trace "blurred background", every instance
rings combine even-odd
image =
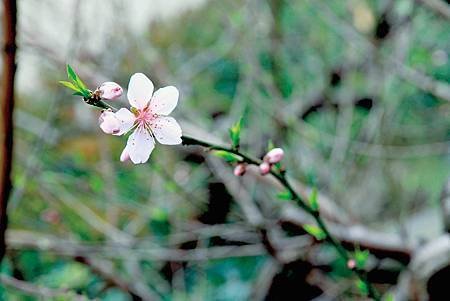
[[[311,187],[317,187],[323,215],[348,249],[369,249],[369,278],[381,293],[389,293],[397,300],[448,300],[448,281],[450,277],[450,188],[448,184],[450,156],[450,6],[445,0],[295,0],[163,0],[104,1],[70,0],[22,0],[18,2],[18,40],[13,173],[13,186],[8,207],[7,254],[1,266],[0,300],[72,300],[234,300],[360,300],[361,293],[345,266],[328,246],[314,241],[300,227],[308,218],[293,205],[276,197],[280,189],[272,180],[251,170],[242,178],[233,177],[231,166],[195,147],[157,145],[147,164],[135,165],[118,161],[127,138],[104,135],[98,127],[99,111],[85,105],[81,99],[57,83],[66,78],[65,65],[69,62],[92,90],[105,81],[116,81],[126,88],[131,73],[144,72],[157,86],[176,85],[182,94],[174,114],[186,135],[217,143],[228,144],[228,128],[243,115],[242,151],[263,157],[269,141],[284,149],[287,172],[298,190],[308,196]],[[269,237],[260,237],[259,224],[266,229]],[[128,106],[124,95],[116,106]],[[267,239],[274,250],[268,253]]]

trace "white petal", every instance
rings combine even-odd
[[[123,162],[124,162],[130,159],[130,157],[127,146],[123,149],[123,150],[120,156],[120,161]]]
[[[131,76],[128,87],[127,96],[130,104],[134,107],[141,109],[145,108],[149,102],[153,94],[154,86],[150,79],[142,73],[136,73]]]
[[[132,133],[128,139],[126,149],[132,162],[136,164],[148,162],[147,161],[151,153],[154,148],[155,143],[153,138],[149,132],[146,129],[139,127]]]
[[[129,109],[122,108],[115,113],[116,118],[120,121],[119,128],[119,132],[113,134],[116,135],[122,135],[130,130],[133,126],[136,118],[133,113],[128,110]]]
[[[152,122],[151,127],[154,135],[160,144],[171,145],[181,144],[182,142],[181,138],[182,134],[182,129],[174,118],[165,116],[158,117]]]
[[[120,130],[120,122],[112,111],[106,110],[107,111],[103,111],[99,118],[99,125],[100,127],[105,133],[110,134],[117,134]]]
[[[169,86],[157,90],[154,94],[151,100],[150,106],[151,112],[160,115],[169,115],[174,109],[177,105],[178,100],[179,96],[179,92],[177,88],[173,86]]]

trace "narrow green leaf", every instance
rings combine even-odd
[[[366,295],[368,294],[368,288],[365,282],[364,282],[360,279],[359,278],[356,282],[356,285],[361,294]]]
[[[85,97],[89,97],[90,93],[85,84],[80,78],[70,65],[68,63],[67,68],[67,72],[68,78],[72,81],[74,85],[78,87],[78,89]]]
[[[316,188],[314,187],[312,190],[311,194],[309,198],[310,207],[315,211],[317,211],[319,208],[318,197],[318,193]]]
[[[85,95],[81,92],[76,92],[72,94],[72,95],[85,97]]]
[[[362,251],[358,249],[357,248],[354,255],[355,259],[357,268],[362,269],[364,268],[370,255],[370,254],[369,250],[366,250]]]
[[[286,190],[287,191],[283,191],[277,194],[277,197],[278,199],[286,201],[287,200],[292,200],[292,193],[291,195],[290,191]]]
[[[77,76],[75,72],[72,67],[68,64],[67,65],[67,74],[69,79],[76,83]]]
[[[79,88],[74,85],[73,83],[66,81],[60,81],[58,82],[68,88],[77,92],[81,92]]]
[[[83,91],[84,92],[88,91],[88,90],[86,86],[82,80],[77,76],[76,78],[76,82],[78,85]]]
[[[214,155],[225,160],[226,161],[230,163],[234,163],[239,162],[243,159],[241,157],[232,153],[225,151],[221,150],[217,150],[213,152]]]
[[[242,127],[242,122],[243,118],[241,117],[238,122],[237,122],[229,129],[229,133],[232,143],[232,148],[236,149],[239,148],[240,140],[241,129]]]
[[[314,225],[306,224],[302,226],[303,227],[305,231],[314,237],[318,240],[322,240],[326,238],[326,235],[324,231],[320,228]]]
[[[267,151],[268,152],[273,149],[275,148],[275,146],[273,142],[271,141],[273,140],[269,140],[268,142]]]

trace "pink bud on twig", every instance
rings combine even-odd
[[[271,165],[269,163],[265,162],[264,162],[260,164],[260,167],[259,165],[261,175],[265,175],[269,173],[271,168]]]
[[[112,100],[121,96],[123,92],[123,90],[121,86],[114,82],[104,82],[98,89],[99,92],[100,90],[100,98],[108,100]]]
[[[283,158],[284,157],[284,153],[283,149],[279,148],[275,148],[271,150],[264,156],[264,161],[268,163],[273,164],[280,162]]]
[[[234,175],[237,176],[243,176],[245,174],[246,170],[246,165],[243,163],[239,163],[239,165],[238,163],[234,169]]]

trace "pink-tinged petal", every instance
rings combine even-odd
[[[126,148],[128,152],[129,156],[131,160],[134,164],[138,164],[147,162],[151,153],[154,148],[155,143],[153,138],[149,132],[145,128],[139,127],[132,133],[128,139]]]
[[[246,170],[246,164],[242,163],[240,163],[234,168],[234,172],[233,172],[235,176],[243,176],[245,174]]]
[[[147,106],[149,102],[152,97],[154,89],[154,85],[148,77],[142,73],[134,73],[131,77],[129,82],[127,96],[130,104],[134,107],[139,109],[143,109]]]
[[[269,173],[271,168],[271,165],[270,164],[266,162],[262,162],[259,167],[260,171],[261,176],[262,175],[265,175]]]
[[[100,127],[105,133],[110,134],[117,134],[120,130],[120,122],[112,111],[103,111],[99,118]]]
[[[182,135],[182,129],[174,118],[165,116],[160,116],[153,120],[150,126],[155,137],[159,143],[167,145],[175,145],[183,143],[181,137]]]
[[[117,98],[121,96],[123,92],[123,90],[121,86],[114,82],[105,82],[97,89],[100,91],[100,95],[102,99],[108,100],[112,100]]]
[[[124,161],[130,160],[130,156],[127,148],[127,145],[123,150],[120,156],[120,161],[122,162],[126,162]]]
[[[169,115],[174,109],[177,105],[179,96],[179,92],[177,88],[173,86],[169,86],[157,90],[154,94],[151,100],[150,105],[151,112],[155,114],[162,115]]]
[[[269,162],[267,163],[274,164],[280,162],[283,158],[284,157],[284,153],[283,149],[279,148],[275,148],[271,150],[264,156],[264,161]]]
[[[115,132],[114,135],[122,135],[130,130],[133,126],[136,119],[135,115],[127,109],[123,108],[122,108],[116,112],[115,115],[118,121],[120,122],[119,126],[119,130],[116,134]]]

